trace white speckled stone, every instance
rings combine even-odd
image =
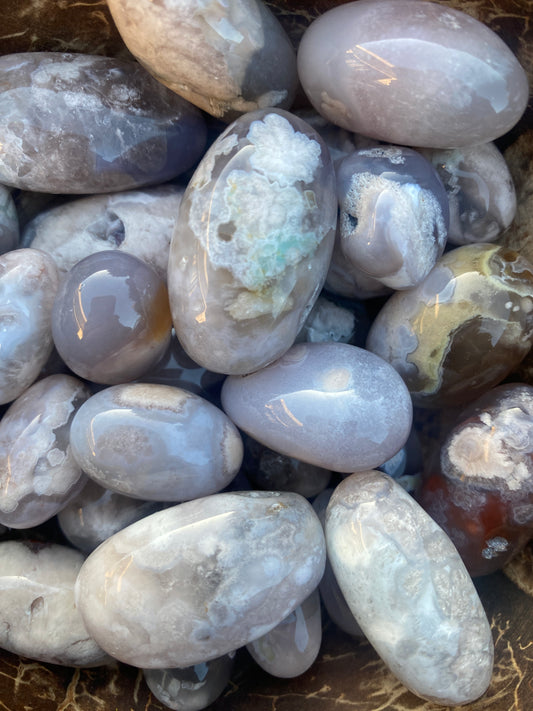
[[[252,437],[276,451],[336,472],[351,472],[378,466],[386,461],[402,447],[409,434],[412,416],[412,404],[407,388],[392,366],[369,352],[347,343],[296,344],[281,358],[266,368],[246,376],[229,376],[224,383],[221,394],[223,407],[234,423]]]
[[[0,542],[0,647],[16,654],[48,663],[70,666],[89,667],[106,664],[112,661],[89,635],[74,601],[74,583],[85,556],[63,545],[51,544],[26,543],[18,541]]]
[[[491,679],[493,660],[493,644],[490,626],[472,581],[457,551],[446,534],[399,484],[381,472],[369,471],[348,476],[333,492],[326,514],[326,535],[329,560],[348,604],[368,639],[395,675],[417,696],[451,706],[472,702],[485,692]]]
[[[321,525],[309,503],[297,494],[270,492],[239,492],[219,494],[187,502],[154,514],[115,534],[89,556],[80,572],[76,586],[76,600],[88,629],[101,646],[113,656],[129,664],[146,668],[185,667],[219,657],[265,634],[291,613],[316,587],[323,573],[325,562],[325,544]]]

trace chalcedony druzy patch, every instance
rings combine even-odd
[[[315,20],[304,34],[298,52],[298,69],[303,88],[316,110],[334,123],[352,131],[391,143],[411,146],[452,148],[490,141],[507,132],[518,121],[526,107],[529,93],[526,74],[507,45],[485,25],[458,10],[434,3],[415,0],[359,0],[332,9]]]
[[[393,294],[378,314],[369,331],[367,348],[393,365],[403,378],[416,405],[435,407],[446,405],[453,406],[471,401],[503,380],[520,362],[531,348],[533,336],[533,266],[516,251],[490,244],[473,244],[459,247],[445,254],[425,279],[413,289]]]
[[[333,167],[325,144],[313,129],[295,116],[280,110],[266,110],[248,114],[234,122],[215,142],[201,161],[190,182],[182,202],[170,250],[168,280],[170,301],[176,334],[186,351],[197,363],[215,372],[242,374],[257,370],[283,354],[292,344],[323,285],[333,245],[337,208]]]

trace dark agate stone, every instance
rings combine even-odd
[[[526,107],[529,93],[526,74],[506,44],[486,26],[464,13],[435,3],[412,0],[358,0],[330,10],[313,22],[302,38],[298,54],[298,69],[303,88],[315,108],[329,120],[349,130],[392,143],[425,147],[455,147],[490,141],[510,130],[520,118]]]
[[[52,333],[57,350],[65,362],[77,375],[97,383],[112,384],[123,383],[137,378],[150,369],[161,358],[169,344],[171,331],[171,320],[166,286],[151,267],[132,255],[118,251],[105,251],[88,256],[73,267],[61,285],[54,303],[52,318]]]
[[[206,133],[204,120],[196,108],[158,83],[138,64],[111,58],[61,53],[35,52],[0,57],[0,113],[3,119],[0,129],[0,182],[26,190],[54,193],[87,193],[116,191],[165,181],[185,171],[197,161],[204,149]]]
[[[340,208],[339,226],[342,251],[351,263],[367,275],[394,289],[410,288],[420,282],[428,273],[444,250],[449,222],[449,208],[447,194],[433,166],[421,155],[412,149],[394,146],[359,149],[342,160],[337,167],[337,192]]]
[[[475,576],[488,574],[503,567],[533,536],[533,387],[522,384],[498,386],[472,404],[453,428],[442,445],[438,459],[429,465],[417,496],[421,504],[432,517],[449,535],[462,557],[471,575]]]
[[[394,366],[406,383],[415,405],[432,407],[461,405],[471,401],[502,381],[520,362],[531,348],[533,337],[533,266],[518,253],[506,248],[488,244],[474,244],[460,247],[445,254],[422,282],[412,289],[395,293],[384,305],[371,326],[367,341],[367,348]]]
[[[0,184],[0,255],[16,248],[19,243],[19,222],[16,208],[9,189]]]

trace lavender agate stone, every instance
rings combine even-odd
[[[171,335],[171,320],[166,285],[149,265],[132,255],[122,251],[103,251],[91,255],[78,262],[70,271],[60,286],[53,306],[52,331],[56,349],[70,369],[79,376],[97,383],[116,384],[136,379],[156,364],[168,347]]]
[[[291,106],[297,86],[296,58],[292,44],[277,20],[261,0],[176,0],[109,0],[108,5],[120,33],[129,49],[156,78],[178,94],[210,114],[228,121],[235,119],[239,114],[273,106],[287,109]]]
[[[236,649],[265,634],[287,617],[318,585],[325,566],[325,546],[322,528],[310,504],[298,494],[271,492],[239,492],[217,494],[181,504],[149,516],[112,536],[87,558],[76,583],[76,601],[90,633],[112,656],[129,664],[145,668],[185,667],[213,659]]]
[[[160,277],[166,281],[170,242],[184,190],[181,186],[166,184],[149,188],[78,198],[45,210],[39,214],[26,225],[22,239],[23,244],[49,253],[54,259],[61,274],[68,272],[77,262],[93,253],[114,249],[132,254],[153,267]]]
[[[91,393],[81,381],[67,375],[51,375],[28,388],[10,407],[0,422],[0,523],[15,528],[27,528],[38,525],[49,519],[64,507],[82,488],[87,480],[74,458],[69,442],[69,432],[74,414]]]
[[[515,216],[517,204],[515,188],[510,172],[504,157],[493,143],[489,143],[448,150],[426,149],[423,153],[433,164],[443,182],[448,195],[450,207],[450,225],[448,231],[448,241],[455,245],[467,244],[477,242],[493,242],[511,223]]]
[[[324,283],[333,245],[337,207],[334,172],[327,148],[318,134],[303,121],[284,111],[267,110],[248,114],[234,122],[214,143],[197,168],[184,196],[170,250],[168,281],[173,320],[177,336],[191,358],[211,371],[233,374],[248,373],[263,367],[283,354],[293,343]]]
[[[11,191],[2,185],[0,185],[0,254],[16,249],[19,243],[19,222],[16,207],[11,195]]]
[[[204,149],[206,134],[205,122],[196,108],[158,83],[137,63],[99,56],[45,52],[33,52],[0,56],[0,77],[1,81],[0,110],[3,119],[0,129],[0,182],[26,190],[53,193],[84,193],[109,192],[162,182],[182,173],[194,164]]]
[[[43,662],[68,666],[89,667],[107,664],[112,661],[89,635],[74,601],[74,585],[84,559],[81,553],[62,545],[12,541],[0,542],[0,647],[16,654]]]
[[[43,252],[33,249],[18,249],[0,256],[0,351],[2,355],[0,362],[0,404],[8,403],[16,398],[35,381],[52,352],[53,346],[51,322],[53,304],[59,282],[57,267],[51,257]]]
[[[347,343],[296,344],[281,358],[270,366],[247,376],[229,376],[224,383],[221,395],[223,408],[236,425],[252,437],[280,453],[338,472],[351,472],[382,464],[401,448],[409,435],[412,417],[411,399],[405,385],[392,366],[370,352]]]
[[[520,118],[528,102],[528,82],[524,71],[506,44],[486,26],[460,11],[434,3],[411,0],[359,0],[335,8],[325,13],[312,23],[303,36],[298,53],[298,70],[303,89],[318,112],[343,128],[391,143],[412,146],[450,148],[491,141],[507,132]]]
[[[243,458],[243,446],[239,432],[222,410],[195,394],[171,386],[139,383],[114,386],[100,391],[91,397],[76,414],[72,424],[70,438],[74,456],[80,467],[95,481],[105,487],[135,498],[176,502],[212,494],[224,488],[237,474]]]
[[[269,632],[248,644],[247,649],[259,666],[272,675],[281,678],[290,678],[298,676],[308,670],[318,656],[322,639],[322,628],[319,592],[315,590],[308,598],[274,628]]]
[[[444,249],[449,221],[449,206],[446,191],[433,166],[421,155],[412,149],[394,146],[359,149],[342,160],[337,167],[337,192],[340,209],[339,229],[342,250],[347,259],[358,269],[392,289],[407,289],[419,283],[429,272]]]
[[[490,626],[472,581],[457,551],[445,533],[399,484],[381,472],[369,471],[347,477],[333,493],[326,515],[326,535],[329,559],[345,598],[368,639],[394,674],[412,691],[423,698],[445,705],[453,706],[474,701],[485,692],[490,682],[493,662],[493,644]]]

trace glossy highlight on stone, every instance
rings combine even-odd
[[[77,194],[115,191],[164,182],[189,169],[199,159],[205,144],[206,131],[204,119],[196,108],[161,85],[137,63],[106,57],[55,52],[32,52],[0,56],[0,113],[4,119],[0,128],[0,182],[20,189],[40,192]]]
[[[509,131],[520,118],[526,107],[529,93],[527,75],[503,40],[485,25],[461,11],[435,3],[412,0],[359,0],[329,10],[313,22],[303,36],[298,53],[298,69],[303,88],[317,111],[341,127],[390,143],[412,146],[450,148],[491,141]]]
[[[202,159],[189,184],[182,203],[170,250],[168,282],[173,321],[178,339],[191,358],[211,371],[232,374],[249,373],[268,364],[283,354],[292,344],[319,294],[325,278],[332,250],[337,211],[332,162],[324,142],[312,128],[292,114],[278,109],[249,113],[235,121],[215,142]]]
[[[88,557],[81,570],[76,585],[76,601],[88,629],[101,646],[117,659],[144,668],[186,667],[213,659],[236,649],[268,632],[286,617],[315,589],[323,573],[325,562],[325,545],[321,526],[310,504],[298,494],[271,492],[237,492],[218,494],[187,502],[152,515],[115,534]]]
[[[412,405],[406,387],[394,369],[382,359],[363,349],[343,343],[296,344],[281,358],[266,368],[246,376],[229,376],[224,383],[221,395],[223,408],[237,426],[255,439],[278,452],[330,470],[347,473],[377,466],[386,461],[404,445],[411,427]]]
[[[490,682],[493,664],[493,644],[490,626],[475,588],[456,549],[443,531],[400,485],[381,472],[369,471],[348,476],[335,490],[328,506],[326,517],[326,535],[329,560],[348,604],[368,639],[391,670],[411,691],[425,699],[451,706],[472,702],[485,692]]]
[[[103,251],[91,255],[80,261],[71,269],[59,288],[54,304],[52,318],[52,330],[55,347],[65,362],[77,375],[97,383],[110,384],[124,383],[138,378],[158,362],[169,345],[171,333],[171,320],[166,286],[151,266],[130,254],[118,251]]]

